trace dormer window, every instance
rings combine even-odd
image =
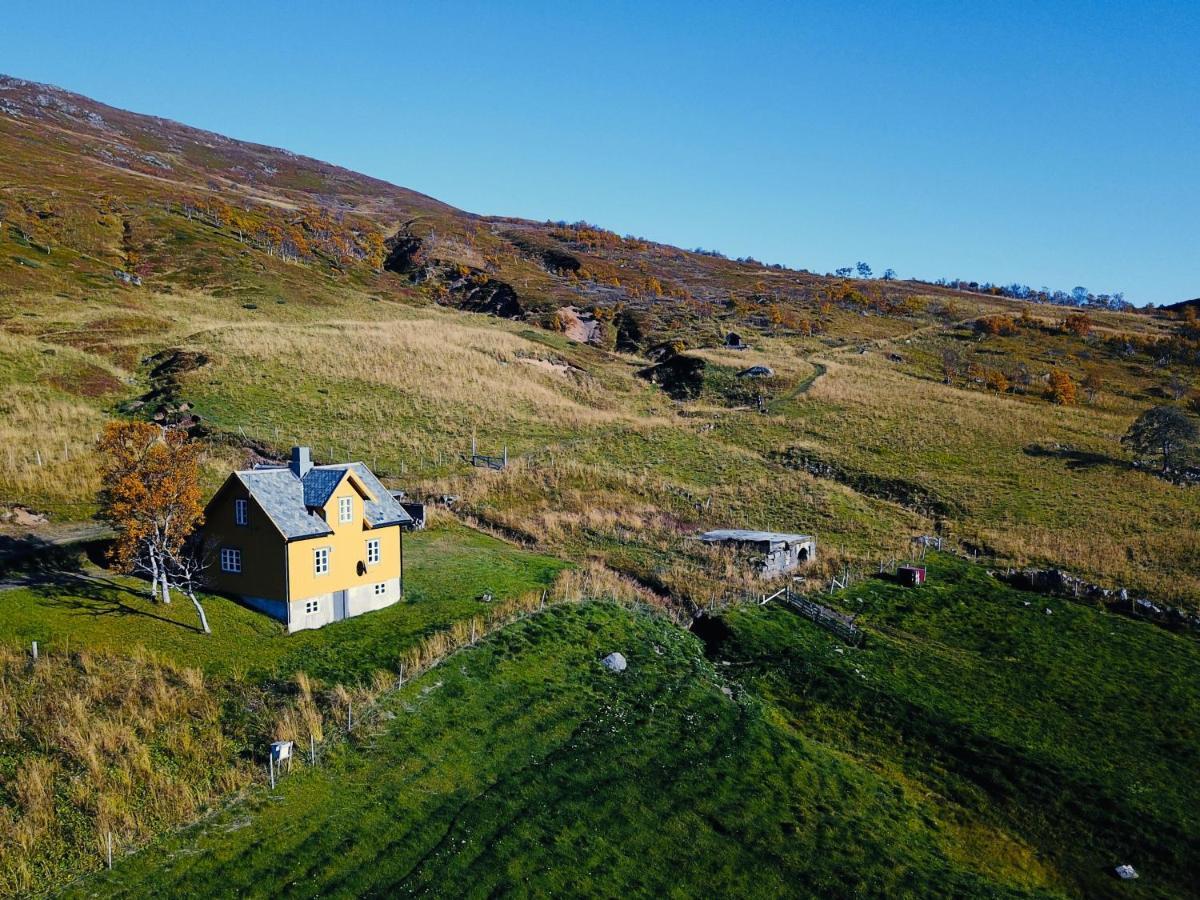
[[[234,503],[235,524],[239,526],[246,526],[248,523],[248,499],[237,498]]]
[[[352,521],[353,517],[353,501],[351,497],[342,497],[338,499],[339,523],[348,523]]]

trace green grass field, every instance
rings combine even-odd
[[[194,608],[186,598],[178,595],[170,606],[150,603],[144,583],[92,570],[62,575],[59,579],[40,586],[0,590],[0,641],[25,646],[36,639],[44,653],[94,648],[125,651],[139,645],[181,665],[198,666],[211,675],[243,675],[255,680],[302,671],[329,683],[362,681],[381,669],[393,672],[406,651],[427,635],[486,611],[480,597],[489,590],[499,600],[548,587],[565,564],[551,557],[525,551],[448,520],[405,536],[406,600],[386,609],[317,630],[287,635],[280,623],[220,596],[203,600],[213,634],[200,633]]]
[[[121,862],[113,872],[79,884],[67,896],[133,897],[151,894],[268,897],[543,894],[579,896],[890,896],[938,889],[961,896],[1025,896],[1027,878],[989,877],[974,870],[951,830],[937,827],[935,807],[903,786],[789,727],[774,707],[743,691],[703,656],[701,642],[660,621],[604,604],[558,608],[534,617],[455,657],[382,705],[397,717],[315,770],[292,775],[273,796],[260,791],[254,799]],[[598,659],[615,648],[627,653],[631,667],[620,676],[605,672]]]
[[[833,601],[861,612],[869,637],[865,649],[852,650],[784,607],[736,608],[698,639],[654,616],[598,603],[553,608],[509,627],[381,700],[376,721],[314,770],[301,765],[273,795],[263,790],[194,827],[165,838],[72,889],[70,896],[182,895],[216,889],[218,896],[391,896],[408,893],[723,896],[1186,896],[1197,879],[1200,791],[1191,775],[1200,763],[1200,651],[1194,641],[1090,608],[1006,589],[973,564],[938,555],[930,560],[930,585],[914,591],[877,578],[853,587]],[[630,659],[626,674],[607,674],[597,661],[615,649]],[[1133,885],[1118,883],[1110,870],[1131,861],[1143,876]]]

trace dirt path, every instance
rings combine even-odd
[[[934,323],[916,328],[902,335],[872,339],[867,341],[848,343],[832,348],[828,352],[829,357],[844,355],[855,352],[861,353],[870,350],[878,350],[884,347],[910,341],[914,338],[941,330],[950,330],[975,322],[975,316],[953,323]],[[823,362],[817,357],[812,357],[807,360],[814,366],[814,372],[798,384],[791,392],[770,404],[773,412],[777,404],[785,404],[793,401],[810,390],[816,382],[828,372],[828,358]]]
[[[98,522],[67,523],[38,532],[27,532],[20,534],[0,534],[0,590],[28,587],[46,583],[61,575],[59,567],[54,564],[56,555],[74,548],[82,551],[84,545],[112,537],[113,533],[108,525]]]

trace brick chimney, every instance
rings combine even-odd
[[[309,447],[294,446],[291,452],[291,461],[289,467],[297,477],[302,479],[312,467]]]

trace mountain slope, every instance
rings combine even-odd
[[[1195,378],[1200,339],[1193,324],[1132,313],[1068,311],[908,282],[831,278],[695,253],[595,228],[470,215],[413,192],[292,154],[117,110],[59,90],[3,78],[0,123],[0,373],[10,385],[1,417],[13,449],[0,459],[0,500],[70,517],[87,516],[96,482],[90,443],[103,419],[119,411],[173,420],[192,415],[215,447],[248,447],[279,456],[294,439],[315,445],[320,455],[368,458],[406,487],[461,495],[479,518],[552,546],[597,553],[663,588],[698,596],[720,585],[695,581],[687,535],[714,522],[815,529],[840,553],[876,559],[904,545],[911,533],[941,528],[1009,561],[1064,565],[1100,581],[1177,601],[1200,595],[1196,558],[1200,516],[1184,489],[1130,468],[1116,440],[1137,413]],[[469,478],[459,458],[472,436],[497,451],[506,444],[521,464],[499,479]],[[1051,370],[1098,384],[1091,401],[1060,407],[1047,398]],[[737,376],[754,363],[774,373],[764,380]],[[753,349],[724,349],[731,330]],[[454,309],[491,312],[514,323],[465,315]],[[205,362],[179,367],[159,365],[168,357]]]
[[[1140,411],[1162,403],[1189,410],[1200,363],[1200,330],[1186,316],[1057,308],[911,282],[833,278],[691,252],[589,226],[478,216],[334,166],[110,108],[52,88],[0,79],[0,549],[28,546],[26,522],[44,514],[43,538],[90,518],[101,479],[94,436],[112,418],[147,418],[190,431],[206,448],[205,487],[216,488],[232,466],[282,458],[294,442],[311,445],[317,462],[363,458],[393,487],[450,507],[408,543],[412,591],[404,605],[294,637],[224,598],[207,598],[215,634],[194,631],[187,606],[152,606],[135,583],[95,569],[35,572],[0,604],[6,679],[22,709],[0,759],[0,875],[13,893],[97,868],[110,830],[121,854],[148,839],[171,854],[142,853],[84,892],[195,892],[220,868],[230,891],[426,888],[472,878],[498,892],[570,890],[569,875],[599,870],[598,891],[669,890],[690,873],[727,891],[1104,895],[1129,889],[1109,874],[1127,856],[1144,874],[1133,891],[1176,896],[1195,880],[1196,642],[1181,620],[1133,621],[1138,597],[1195,611],[1200,593],[1200,511],[1195,487],[1135,464],[1119,439]],[[750,602],[778,585],[753,578],[745,560],[694,540],[715,526],[815,532],[818,558],[793,585],[865,625],[867,646],[850,649],[787,608]],[[288,781],[280,799],[234,803],[236,787],[264,776],[263,747],[275,737],[330,739],[382,693],[382,730],[366,730],[325,769]],[[124,712],[165,705],[140,684],[179,679],[209,737],[200,756],[184,729],[121,731]],[[1005,587],[1008,566],[1062,567],[1114,591],[1051,599]],[[548,588],[562,599],[624,598],[638,613],[596,604],[542,612],[477,644],[474,629],[494,611],[540,610]],[[912,538],[938,532],[957,553],[928,557],[930,584],[911,591],[890,578],[891,565],[918,553]],[[160,833],[218,800],[231,803],[219,819],[179,836]],[[607,680],[595,657],[622,648],[634,663],[624,681]],[[473,468],[464,457],[472,446],[510,460],[502,473]],[[698,624],[704,646],[641,604]],[[102,708],[77,702],[77,684],[114,700]],[[472,644],[415,682],[413,668]],[[825,593],[833,574],[854,576],[849,589]],[[35,639],[48,665],[26,664]],[[141,673],[122,696],[121,670]]]

